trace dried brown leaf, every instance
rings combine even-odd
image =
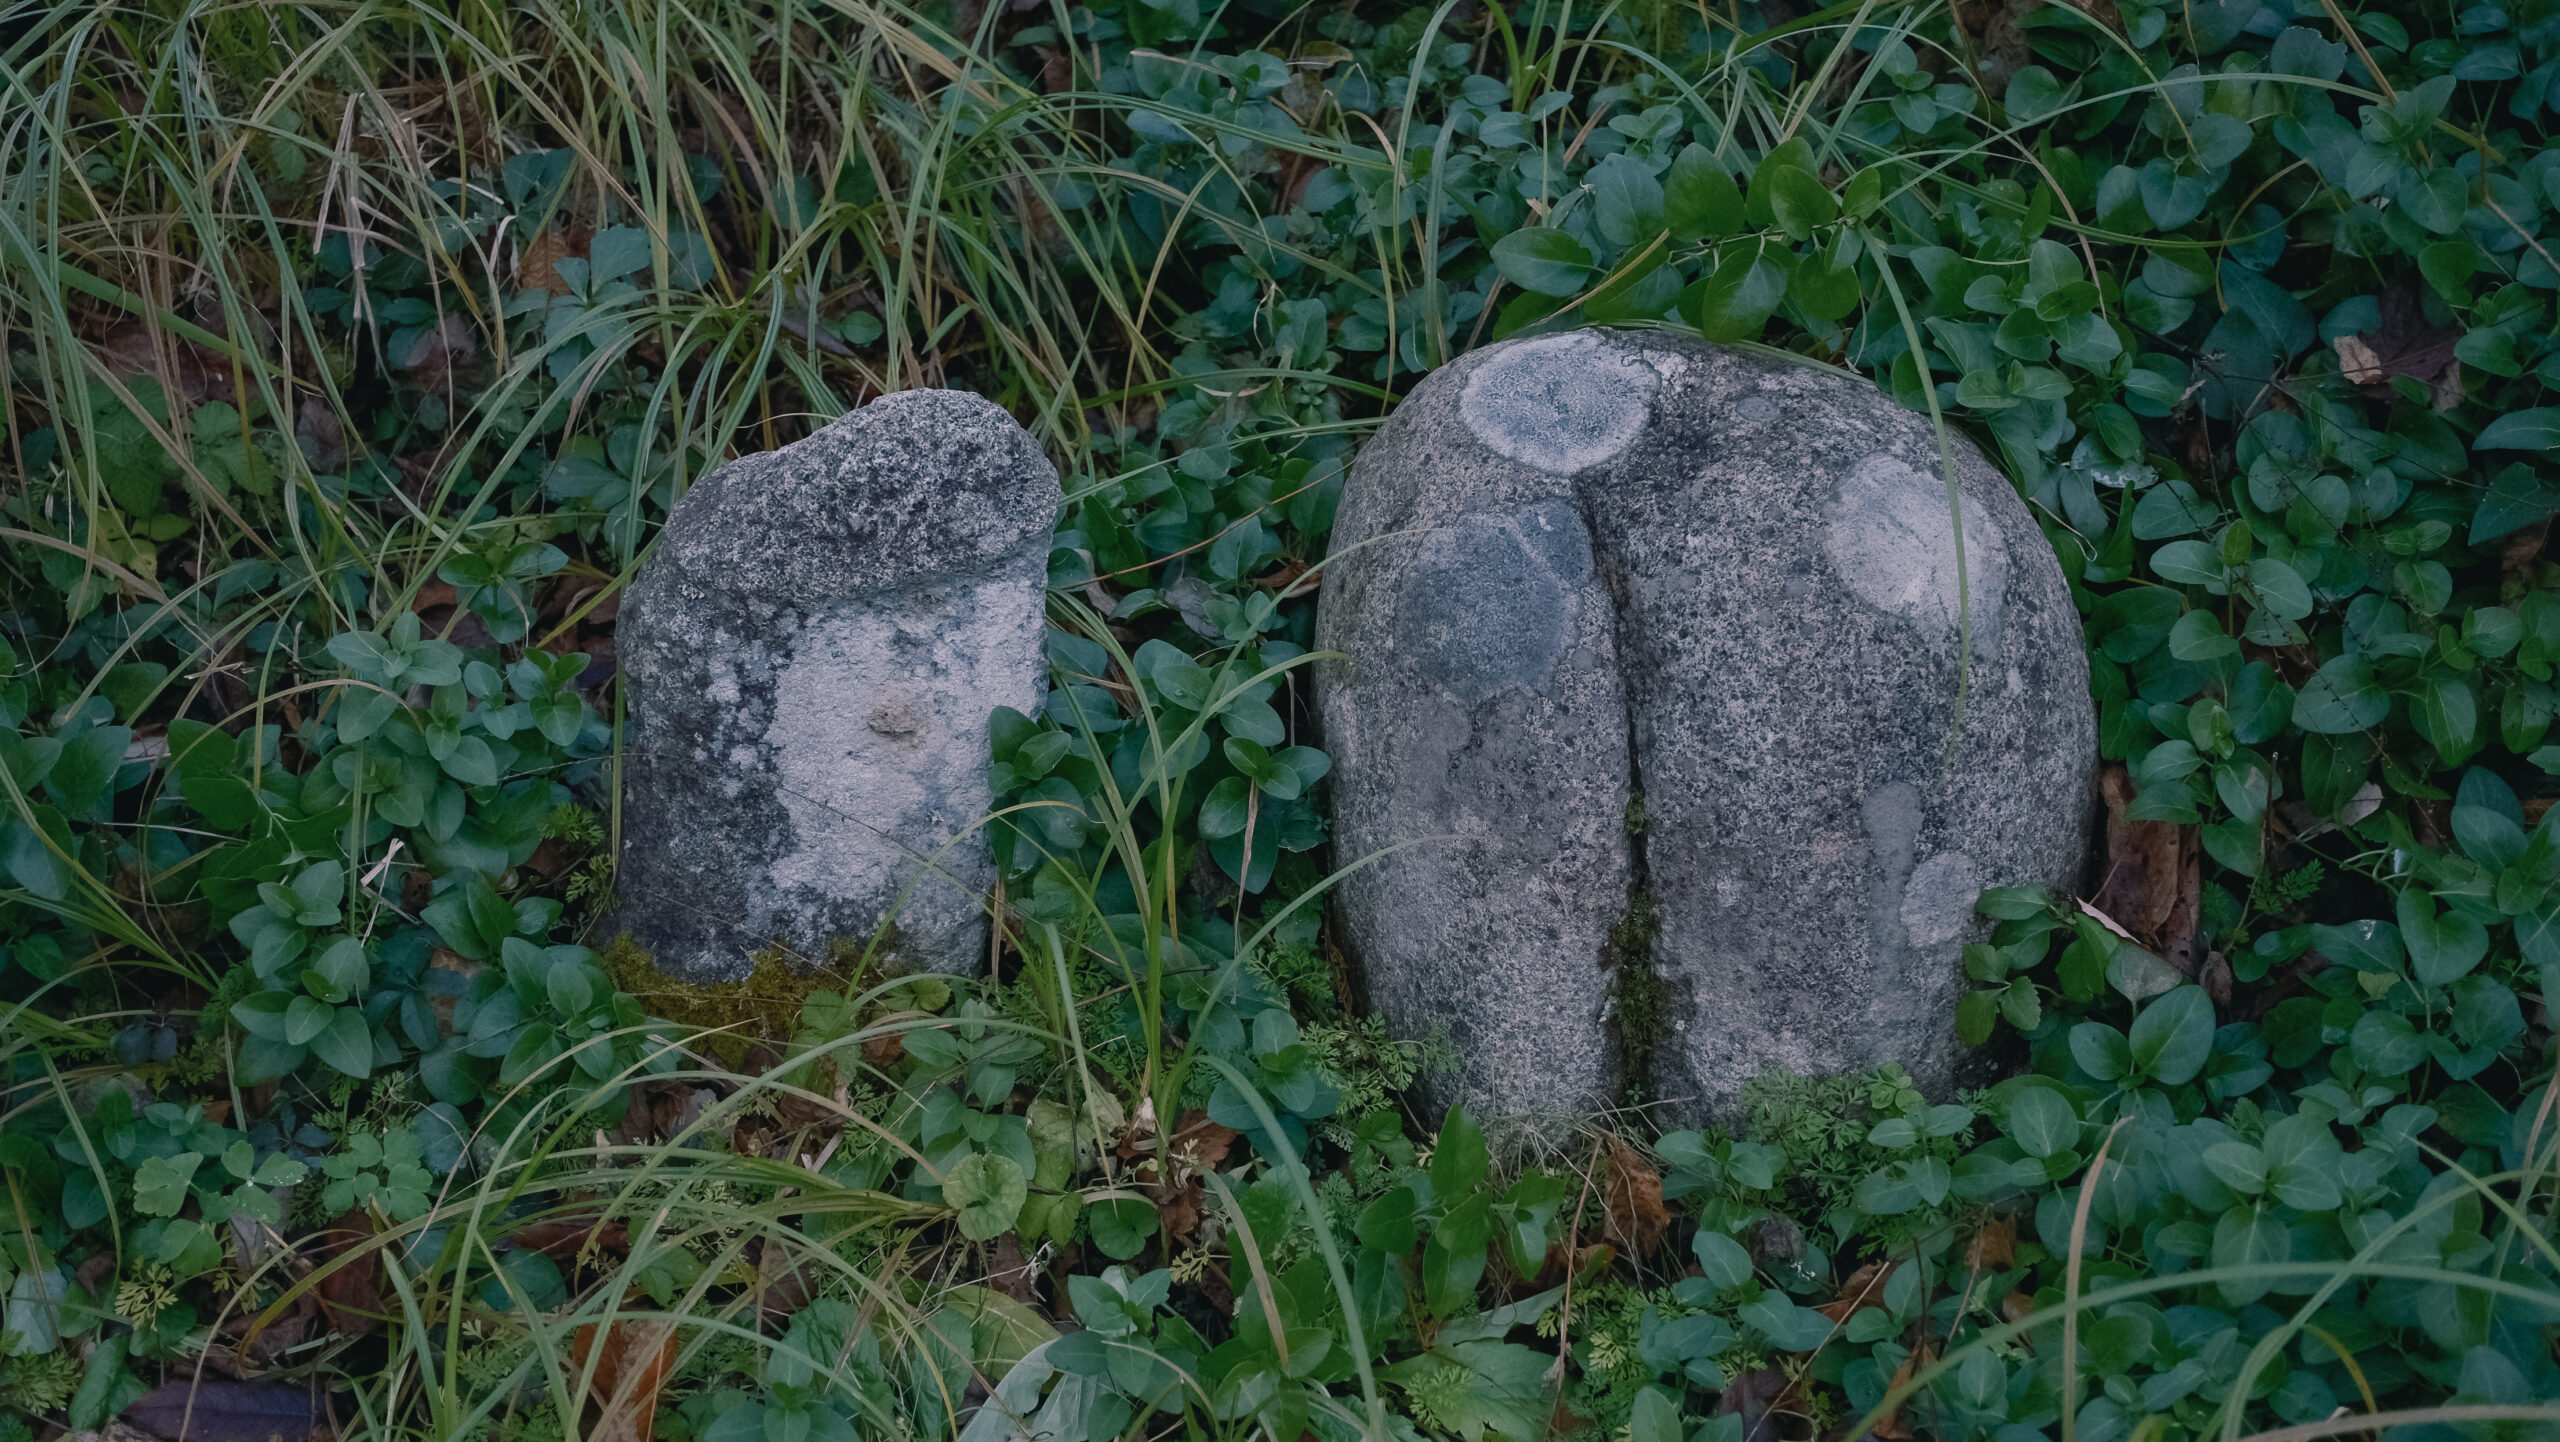
[[[2228,1005],[2232,999],[2236,977],[2225,953],[2218,949],[2208,953],[2197,978],[2217,1007]]]
[[[1024,1255],[1018,1233],[1009,1231],[1000,1236],[993,1244],[989,1258],[988,1285],[1015,1301],[1034,1307],[1038,1306],[1037,1270]]]
[[[1858,1311],[1870,1308],[1887,1309],[1882,1297],[1883,1289],[1898,1264],[1892,1261],[1866,1263],[1856,1270],[1843,1285],[1837,1298],[1814,1309],[1837,1323],[1844,1323]]]
[[[2389,381],[2404,376],[2427,386],[2434,407],[2442,411],[2460,403],[2463,396],[2454,349],[2463,333],[2459,325],[2435,325],[2425,317],[2423,297],[2415,282],[2405,282],[2386,291],[2381,297],[2379,325],[2370,333],[2338,337],[2331,343],[2345,378],[2376,400],[2397,399],[2398,393]]]
[[[314,1291],[332,1331],[350,1335],[369,1335],[383,1325],[385,1310],[380,1294],[381,1266],[372,1219],[362,1210],[350,1210],[316,1234],[324,1253]]]
[[[1066,54],[1045,46],[1034,46],[1034,51],[1040,62],[1039,72],[1043,94],[1054,94],[1071,89],[1073,85],[1072,65]]]
[[[2017,1324],[2038,1310],[2035,1300],[2025,1292],[2012,1290],[2001,1302],[2001,1311],[2004,1321]],[[2032,1348],[2034,1340],[2030,1334],[2022,1338]]]
[[[564,229],[548,229],[524,243],[518,259],[516,279],[520,287],[547,291],[556,295],[569,295],[574,289],[556,271],[556,261],[585,256],[591,235],[582,226]]]
[[[628,1227],[621,1221],[602,1222],[594,1214],[533,1220],[517,1227],[509,1236],[521,1247],[541,1253],[556,1260],[570,1260],[607,1252],[619,1255],[629,1252]]]
[[[1168,1238],[1177,1243],[1186,1242],[1198,1228],[1205,1200],[1205,1188],[1196,1178],[1181,1188],[1151,1188],[1158,1195],[1157,1206],[1160,1222]]]
[[[672,1323],[620,1319],[604,1329],[602,1347],[597,1348],[598,1324],[587,1324],[576,1333],[572,1356],[581,1373],[592,1362],[594,1369],[585,1406],[587,1442],[652,1442],[659,1393],[675,1362],[677,1347]]]
[[[2540,566],[2551,529],[2551,518],[2546,518],[2520,529],[2507,539],[2500,549],[2500,566],[2506,594],[2520,596],[2531,589],[2534,577]]]
[[[2357,386],[2372,386],[2384,383],[2390,374],[2379,355],[2361,335],[2342,335],[2333,339],[2332,345],[2344,377]]]
[[[1671,1220],[1663,1199],[1661,1176],[1633,1147],[1613,1136],[1609,1140],[1605,1202],[1604,1236],[1638,1258],[1651,1253],[1659,1244]]]
[[[875,1068],[886,1069],[894,1065],[904,1057],[903,1031],[895,1031],[871,1037],[862,1044],[864,1061]],[[905,1021],[931,1019],[932,1014],[917,1010],[902,1010],[885,1014],[867,1023],[865,1029],[870,1030]]]
[[[1867,1435],[1883,1442],[1901,1442],[1913,1436],[1910,1428],[1901,1422],[1901,1404],[1897,1405],[1878,1419]],[[1888,1392],[1907,1384],[1918,1369],[1932,1364],[1935,1360],[1932,1350],[1924,1344],[1908,1354],[1888,1382]]]
[[[2106,840],[2107,870],[2093,905],[2117,922],[2124,931],[2185,975],[2196,973],[2194,950],[2201,882],[2198,828],[2129,818],[2126,813],[2136,793],[2125,766],[2112,762],[2101,772],[2101,790],[2107,809]]]
[[[1978,1271],[1998,1271],[2014,1266],[2016,1257],[2017,1223],[2014,1216],[2000,1215],[1987,1220],[1977,1231],[1968,1244],[1966,1258],[1967,1268]]]
[[[1237,1131],[1209,1120],[1204,1110],[1194,1109],[1184,1115],[1171,1140],[1171,1154],[1192,1171],[1215,1169],[1224,1160],[1239,1135]]]
[[[1718,1402],[1716,1416],[1737,1415],[1743,1420],[1744,1442],[1778,1442],[1778,1406],[1791,1388],[1787,1374],[1774,1366],[1748,1372],[1733,1379]]]

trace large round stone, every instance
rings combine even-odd
[[[1932,426],[1865,383],[1815,367],[1659,333],[1585,331],[1506,343],[1465,356],[1423,382],[1361,455],[1341,507],[1317,622],[1319,647],[1347,654],[1318,668],[1316,692],[1333,758],[1337,864],[1390,852],[1341,883],[1338,916],[1376,1007],[1405,1035],[1446,1027],[1464,1065],[1450,1093],[1489,1113],[1572,1112],[1644,1097],[1690,1119],[1725,1115],[1742,1085],[1763,1073],[1833,1074],[1900,1062],[1926,1085],[1946,1085],[1963,1051],[1953,1029],[1962,947],[1985,930],[1973,902],[1987,885],[2076,883],[2085,855],[2096,735],[2079,624],[2055,556],[2010,484],[1959,436],[1952,441],[1962,498],[1952,503]]]

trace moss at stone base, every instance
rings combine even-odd
[[[832,947],[827,965],[803,970],[790,965],[782,951],[770,948],[755,954],[749,975],[720,983],[696,984],[669,977],[655,968],[650,953],[624,932],[599,954],[599,964],[617,988],[635,998],[648,1014],[705,1033],[699,1045],[733,1069],[742,1066],[748,1047],[757,1040],[778,1041],[791,1037],[808,995],[822,989],[852,996],[866,977],[858,950],[847,946]]]

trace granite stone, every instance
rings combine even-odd
[[[1948,1086],[1964,1051],[1953,1030],[1962,948],[1987,930],[1973,903],[1988,885],[2075,885],[2086,855],[2096,731],[2079,623],[2056,559],[2009,482],[1958,436],[1959,533],[1931,425],[1863,382],[1814,366],[1660,333],[1580,331],[1494,345],[1451,363],[1418,387],[1360,456],[1340,507],[1319,615],[1316,692],[1332,757],[1336,864],[1390,852],[1338,886],[1340,928],[1378,1010],[1406,1036],[1446,1026],[1463,1066],[1437,1097],[1506,1116],[1579,1112],[1642,1097],[1689,1121],[1731,1116],[1740,1087],[1764,1073],[1837,1074],[1898,1061],[1927,1087]]]
[[[981,967],[988,947],[983,898],[994,872],[979,820],[988,809],[989,714],[998,705],[1033,711],[1042,695],[1046,552],[1063,492],[1033,439],[995,404],[965,391],[917,390],[885,395],[786,448],[744,457],[700,480],[677,504],[620,617],[619,646],[630,711],[618,925],[668,974],[701,983],[745,975],[755,952],[777,944],[815,961],[838,939],[863,947],[882,935],[881,958],[894,968],[960,973]]]

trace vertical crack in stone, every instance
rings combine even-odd
[[[1579,484],[1574,488],[1585,531],[1593,537],[1594,567],[1610,600],[1612,640],[1620,671],[1629,798],[1623,820],[1628,856],[1627,907],[1604,941],[1601,963],[1608,976],[1607,1027],[1614,1050],[1621,1102],[1632,1105],[1649,1101],[1657,1090],[1655,1059],[1684,1009],[1685,998],[1656,965],[1655,950],[1660,931],[1649,866],[1645,778],[1636,720],[1638,701],[1630,647],[1636,642],[1627,623],[1628,597],[1618,555],[1598,544],[1603,531],[1594,518],[1588,487]]]

